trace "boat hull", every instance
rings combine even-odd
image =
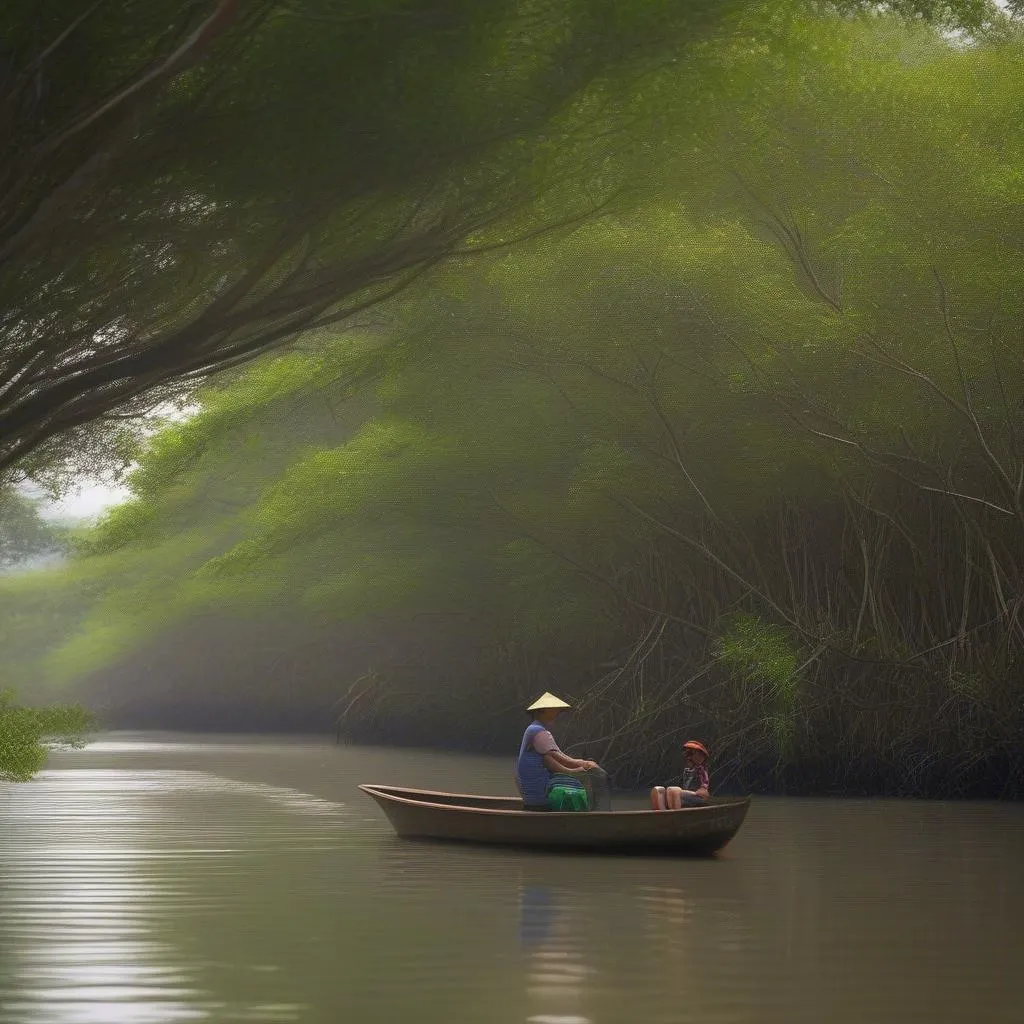
[[[740,828],[750,804],[750,798],[718,798],[701,807],[667,811],[555,812],[525,812],[519,799],[456,794],[363,784],[359,788],[379,804],[399,837],[518,847],[603,852],[670,853],[680,855],[711,855],[726,845]]]

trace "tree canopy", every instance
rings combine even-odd
[[[122,420],[176,395],[179,389],[311,331],[344,321],[455,252],[499,243],[599,208],[636,174],[652,145],[623,149],[621,129],[656,106],[664,71],[699,67],[704,88],[723,70],[705,57],[707,39],[731,39],[737,51],[777,39],[806,2],[557,0],[365,0],[340,12],[334,0],[132,0],[84,5],[76,0],[11,0],[0,14],[4,50],[0,60],[0,267],[0,471],[16,466],[29,474],[70,454],[92,454],[104,463],[124,457]],[[987,0],[898,0],[890,8],[978,29],[993,18]],[[847,0],[823,6],[847,11],[880,6]]]
[[[342,321],[458,249],[500,242],[601,206],[621,183],[613,129],[638,91],[626,85],[689,51],[748,4],[706,1],[686,4],[496,0],[369,0],[341,11],[333,0],[227,0],[198,4],[175,0],[83,5],[65,0],[33,0],[5,5],[0,22],[7,48],[0,90],[5,126],[0,193],[0,397],[0,469],[55,457],[61,450],[51,439],[104,446],[103,417],[134,413],[169,396],[168,385],[192,383],[309,331]]]

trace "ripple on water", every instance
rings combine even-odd
[[[193,1020],[292,1020],[301,1014],[300,1004],[226,1005],[210,999],[200,983],[198,965],[187,960],[179,946],[159,939],[168,918],[180,919],[191,911],[210,913],[212,897],[195,886],[233,877],[247,858],[279,850],[339,849],[339,825],[349,813],[345,805],[287,788],[244,782],[196,770],[82,769],[44,771],[32,785],[0,789],[4,841],[0,843],[0,947],[6,950],[0,973],[0,1019],[21,1024],[140,1024]],[[229,898],[214,901],[222,912],[231,909]],[[207,803],[206,814],[194,812],[196,801]],[[267,818],[267,808],[277,809],[278,816]],[[155,865],[164,880],[150,876]]]
[[[793,1024],[931,1024],[954,1019],[986,1024],[1016,1023],[1024,994],[1019,971],[1019,923],[1024,917],[1024,819],[1019,808],[850,801],[757,801],[738,841],[717,862],[560,857],[400,842],[354,785],[366,781],[503,792],[508,764],[406,751],[335,749],[307,742],[181,742],[110,741],[55,759],[55,767],[30,786],[0,788],[0,1014],[3,1024],[167,1024],[190,1020],[384,1024]]]

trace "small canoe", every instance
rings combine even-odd
[[[460,794],[366,784],[358,787],[378,803],[399,837],[538,848],[606,852],[641,852],[709,855],[723,848],[738,831],[749,809],[750,798],[714,798],[702,807],[660,811],[645,810],[572,812],[524,812],[520,799]]]

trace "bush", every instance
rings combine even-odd
[[[48,748],[51,744],[76,747],[84,746],[86,734],[95,726],[93,718],[84,708],[70,705],[54,705],[43,707],[23,707],[15,704],[13,691],[0,691],[0,780],[12,782],[25,782],[33,778],[45,765]]]

